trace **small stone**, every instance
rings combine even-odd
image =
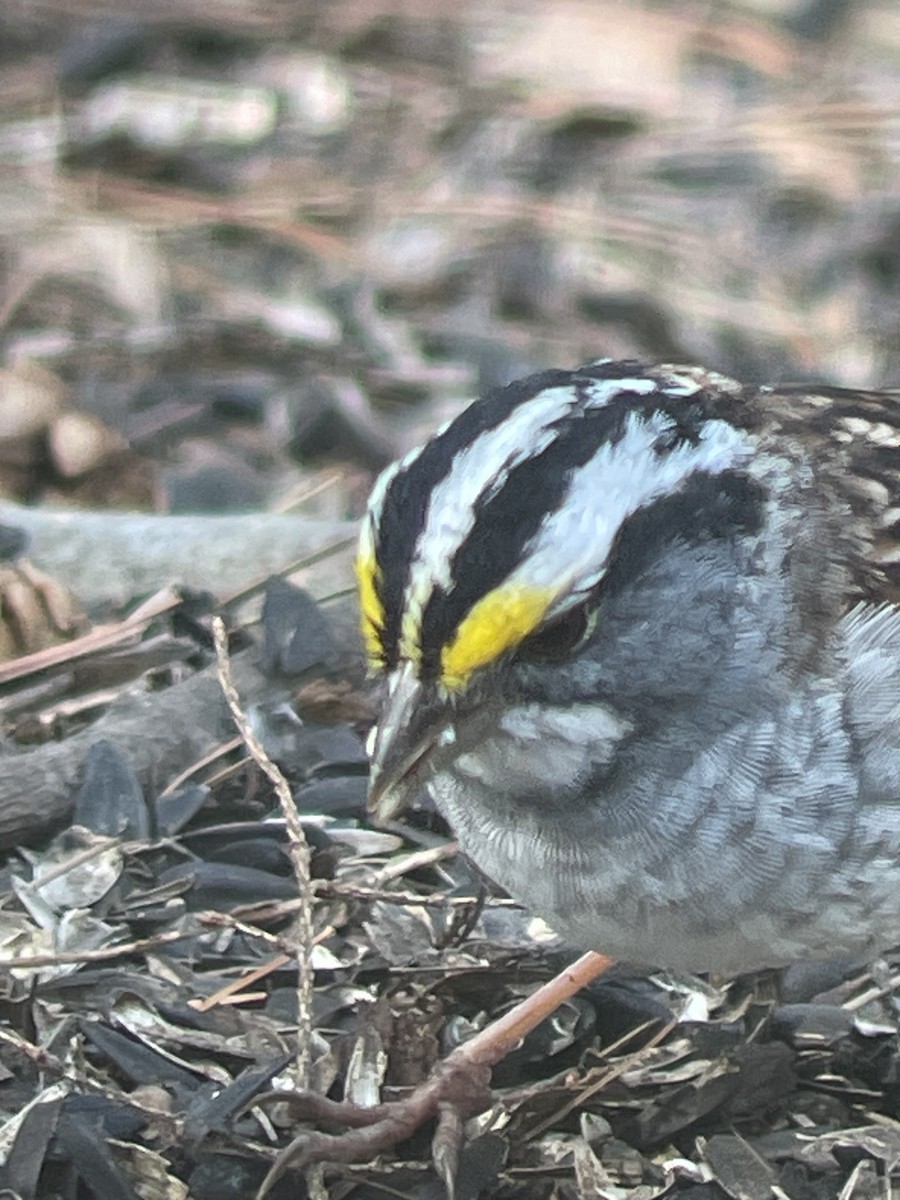
[[[70,479],[85,475],[125,447],[124,439],[91,414],[75,411],[70,411],[60,416],[52,425],[49,438],[51,456],[59,474]]]
[[[60,411],[65,401],[66,389],[62,381],[47,369],[28,359],[18,359],[11,368],[0,370],[0,441],[7,441],[28,436],[45,429]]]

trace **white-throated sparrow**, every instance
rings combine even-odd
[[[862,956],[897,942],[900,911],[900,464],[900,395],[801,387],[754,388],[699,369],[602,360],[574,371],[546,371],[491,392],[380,477],[363,525],[358,565],[364,631],[372,667],[384,680],[383,707],[372,736],[370,806],[387,820],[420,788],[428,787],[474,862],[572,942],[631,962],[731,974],[844,951]],[[302,1116],[353,1126],[339,1137],[303,1132],[278,1156],[263,1191],[287,1168],[324,1160],[365,1161],[437,1115],[440,1172],[451,1181],[460,1116],[483,1108],[490,1068],[552,1009],[610,962],[589,952],[576,965],[457,1049],[408,1098],[368,1110],[302,1095],[293,1099]]]
[[[826,388],[750,388],[699,368],[601,360],[574,371],[549,370],[491,392],[380,477],[364,524],[358,567],[366,641],[372,665],[384,678],[383,708],[372,738],[371,808],[388,818],[419,788],[426,786],[476,864],[575,945],[662,967],[737,974],[811,955],[875,952],[897,940],[900,897],[900,615],[896,600],[900,410],[897,396]]]

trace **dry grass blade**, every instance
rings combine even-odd
[[[178,607],[182,601],[175,589],[166,587],[143,603],[124,619],[114,624],[98,626],[85,635],[65,644],[48,648],[16,659],[0,666],[0,685],[26,677],[37,672],[63,665],[77,658],[82,658],[130,641],[136,638],[152,620]]]
[[[144,938],[91,950],[51,953],[40,955],[16,955],[8,959],[0,959],[0,967],[14,967],[18,969],[51,967],[66,964],[98,963],[143,953],[184,938],[183,930],[170,930]]]

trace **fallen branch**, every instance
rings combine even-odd
[[[33,509],[0,502],[0,522],[22,528],[29,537],[28,557],[41,569],[69,588],[83,605],[122,604],[171,584],[206,590],[220,598],[223,589],[236,592],[269,575],[277,574],[333,545],[343,544],[340,552],[314,564],[309,575],[320,595],[345,587],[352,578],[349,565],[357,531],[354,522],[314,520],[286,514],[231,514],[219,516],[176,516],[134,513]]]

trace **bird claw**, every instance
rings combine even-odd
[[[431,1076],[403,1100],[367,1107],[348,1102],[338,1102],[307,1092],[269,1092],[256,1098],[255,1103],[286,1103],[297,1120],[343,1126],[343,1132],[336,1135],[307,1130],[299,1134],[279,1153],[258,1191],[256,1200],[262,1200],[284,1173],[291,1169],[300,1171],[322,1162],[341,1164],[368,1162],[407,1138],[431,1118],[438,1118],[432,1149],[433,1161],[451,1200],[466,1120],[489,1107],[492,1097],[489,1084],[492,1064],[479,1062],[457,1051],[437,1066]]]
[[[322,1162],[345,1163],[368,1162],[410,1136],[430,1118],[439,1120],[432,1147],[435,1166],[453,1200],[454,1183],[465,1121],[488,1108],[492,1101],[490,1082],[492,1068],[551,1012],[610,966],[612,960],[591,951],[462,1045],[436,1066],[431,1075],[403,1100],[369,1107],[347,1102],[338,1102],[306,1092],[270,1092],[255,1099],[256,1104],[276,1101],[288,1104],[299,1120],[343,1126],[345,1131],[337,1136],[308,1131],[299,1135],[277,1156],[256,1197],[261,1200],[288,1169],[303,1169]]]
[[[437,1124],[431,1147],[432,1161],[438,1174],[445,1186],[448,1200],[455,1200],[455,1187],[461,1150],[464,1140],[464,1130],[465,1122],[459,1109],[452,1103],[444,1101],[438,1104]]]

